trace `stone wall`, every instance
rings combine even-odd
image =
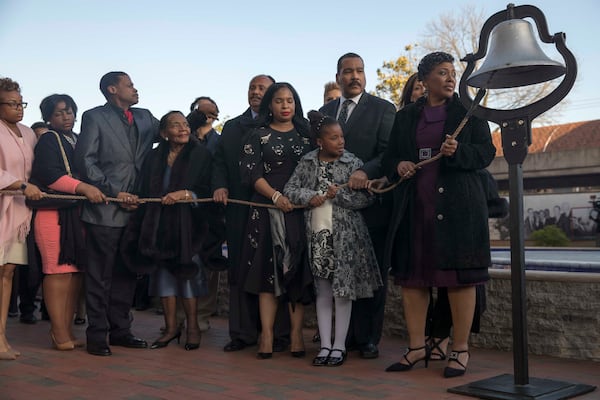
[[[528,340],[529,354],[544,355],[564,358],[581,359],[600,361],[600,294],[600,274],[569,273],[534,271],[527,271],[526,278]],[[487,285],[487,309],[482,318],[480,333],[471,335],[471,342],[474,347],[497,349],[508,351],[512,351],[512,310],[510,270],[491,270],[492,279]],[[391,286],[388,297],[384,333],[388,335],[397,335],[406,339],[406,327],[403,316],[401,288]]]
[[[557,357],[600,361],[600,274],[569,273],[534,271],[527,271],[526,282],[528,334],[529,353]],[[492,278],[487,285],[487,310],[482,317],[480,333],[471,335],[471,342],[474,347],[512,351],[512,312],[510,270],[493,270],[490,271]],[[390,284],[385,314],[384,334],[407,338],[403,312],[401,288]],[[222,274],[219,298],[219,315],[227,315],[228,307],[228,293],[226,274]],[[314,304],[306,308],[305,322],[307,328],[312,329],[316,327]]]

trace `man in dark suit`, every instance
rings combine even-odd
[[[239,161],[244,138],[254,125],[254,120],[257,115],[262,98],[268,87],[275,82],[271,76],[265,75],[256,75],[250,82],[248,90],[248,98],[249,108],[242,114],[233,119],[226,122],[223,128],[214,158],[212,184],[214,192],[213,201],[226,204],[226,231],[229,269],[228,282],[230,287],[229,318],[229,326],[230,342],[224,346],[224,351],[228,352],[241,350],[248,346],[256,343],[258,336],[258,296],[245,292],[240,277],[240,258],[245,227],[248,217],[248,206],[228,203],[228,198],[248,201],[254,189],[241,184]],[[275,338],[274,351],[280,351],[287,345],[280,339]],[[283,318],[278,315],[278,321],[289,321],[289,317]],[[275,332],[279,337],[286,336],[279,333]],[[279,307],[280,310],[288,307]]]
[[[352,174],[349,180],[349,186],[354,189],[366,189],[368,180],[382,177],[381,160],[387,146],[396,111],[391,103],[365,92],[366,80],[364,70],[364,63],[361,57],[354,53],[346,53],[338,59],[336,79],[342,91],[341,97],[328,103],[321,108],[321,112],[338,120],[343,129],[346,149],[354,154],[364,162],[363,167]],[[348,341],[349,346],[357,346],[363,358],[378,358],[378,344],[381,338],[385,301],[387,290],[387,272],[383,267],[383,254],[388,221],[391,215],[392,203],[391,195],[384,195],[373,205],[363,211],[380,268],[384,286],[377,291],[373,298],[356,300],[353,304],[351,324]]]
[[[121,237],[131,213],[137,206],[138,177],[145,157],[158,135],[158,122],[148,110],[130,107],[138,102],[138,93],[128,75],[123,72],[109,72],[101,78],[100,89],[107,100],[106,104],[87,111],[82,116],[81,132],[75,153],[75,165],[82,180],[97,187],[106,195],[120,199],[123,203],[96,204],[84,203],[81,217],[87,228],[86,241],[88,256],[88,264],[85,271],[86,301],[88,318],[87,339],[87,352],[94,355],[107,356],[112,354],[107,342],[108,333],[110,345],[137,348],[146,348],[148,343],[132,334],[130,313],[137,277],[125,269],[119,250]]]

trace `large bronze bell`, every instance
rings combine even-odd
[[[551,59],[545,55],[534,36],[534,32],[530,23],[521,19],[510,19],[496,25],[491,32],[489,51],[483,65],[466,80],[469,86],[489,89],[510,88],[530,85],[548,81],[559,77],[565,74],[566,68],[560,63]]]

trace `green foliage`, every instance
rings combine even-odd
[[[213,127],[219,134],[221,133],[225,123],[229,119],[230,119],[229,115],[226,115],[226,116],[220,119],[218,123],[213,125]]]
[[[411,51],[418,45],[405,45],[406,55],[399,56],[396,60],[388,61],[384,61],[382,67],[377,69],[378,84],[376,86],[375,94],[380,97],[388,99],[398,108],[400,104],[402,90],[407,80],[416,70],[415,64],[417,59],[411,55]]]
[[[548,225],[543,228],[534,232],[530,235],[529,239],[533,240],[536,246],[553,247],[564,247],[568,246],[569,242],[568,238],[562,230],[555,225]]]

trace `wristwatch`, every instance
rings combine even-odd
[[[23,191],[27,188],[27,185],[24,181],[20,186],[20,190]]]

